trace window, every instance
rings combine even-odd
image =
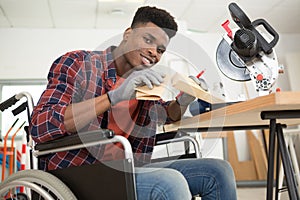
[[[3,102],[13,96],[17,94],[22,92],[26,92],[30,94],[32,98],[34,105],[36,104],[39,99],[40,96],[44,90],[46,86],[46,81],[40,80],[27,81],[15,80],[7,80],[3,81],[0,81],[0,102]],[[19,114],[15,116],[13,115],[12,111],[22,104],[22,103],[26,102],[27,98],[23,97],[14,105],[0,113],[0,135],[2,140],[8,131],[17,118],[19,119],[15,126],[14,131],[12,131],[9,135],[13,134],[18,127],[20,127],[23,122],[26,122],[25,125],[28,125],[28,117],[27,112],[24,111]]]

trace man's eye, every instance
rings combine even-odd
[[[152,42],[152,40],[148,38],[144,37],[144,41],[148,44],[151,44]]]

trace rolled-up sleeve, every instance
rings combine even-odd
[[[79,57],[76,53],[69,53],[62,56],[55,61],[52,65],[50,71],[48,75],[48,82],[46,90],[44,91],[35,107],[31,116],[31,122],[29,128],[32,137],[35,142],[40,143],[51,140],[69,134],[65,129],[64,124],[64,115],[66,108],[71,102],[74,97],[78,95],[78,85],[80,82],[80,66],[82,62]]]

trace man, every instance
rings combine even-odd
[[[153,150],[157,123],[167,123],[179,120],[187,107],[196,98],[184,93],[177,97],[175,101],[168,102],[158,101],[139,101],[135,99],[135,87],[145,85],[151,89],[155,85],[160,85],[164,80],[164,75],[151,69],[161,58],[172,37],[176,34],[177,25],[173,17],[167,11],[153,7],[145,6],[138,9],[135,15],[130,28],[125,30],[121,43],[116,47],[112,46],[103,51],[76,51],[67,53],[56,60],[51,67],[48,77],[48,84],[32,114],[30,129],[33,139],[38,143],[44,142],[80,132],[102,128],[112,129],[115,133],[127,137],[132,146],[133,151],[135,155],[137,195],[139,200],[152,199],[160,199],[179,200],[190,199],[195,195],[201,195],[203,200],[214,199],[235,200],[236,196],[234,175],[230,166],[226,161],[213,159],[199,159],[179,160],[161,163],[150,163],[151,154]],[[115,159],[119,158],[120,147],[108,145],[92,151],[85,149],[56,153],[44,158],[40,163],[44,170],[49,170],[96,163],[100,160]]]

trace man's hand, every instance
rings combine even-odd
[[[136,94],[135,88],[139,86],[147,85],[149,89],[153,89],[153,85],[159,85],[163,82],[163,78],[165,75],[159,73],[151,69],[145,69],[141,70],[132,72],[118,88],[114,90],[109,91],[107,94],[110,100],[111,104],[111,105],[115,105],[120,102],[125,100],[129,100],[135,98],[135,94]]]
[[[187,106],[196,99],[195,97],[190,95],[186,93],[180,93],[176,98],[177,103],[181,106]]]

